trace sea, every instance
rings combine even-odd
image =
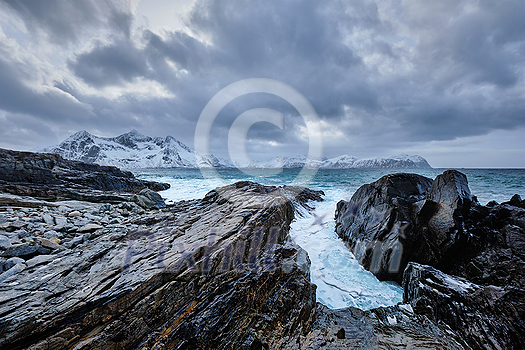
[[[177,169],[131,169],[138,178],[169,183],[171,188],[159,193],[168,201],[177,201],[203,198],[209,191],[217,187],[243,180],[253,181],[267,185],[293,185],[299,177],[304,180],[302,184],[312,189],[321,190],[325,193],[324,202],[310,203],[314,210],[299,212],[291,226],[290,235],[295,242],[308,252],[311,262],[311,280],[317,287],[317,300],[330,308],[342,308],[352,306],[365,310],[382,306],[394,305],[402,301],[402,288],[394,282],[383,282],[361,267],[350,251],[336,234],[334,216],[336,205],[340,200],[349,200],[356,190],[364,184],[372,182],[387,174],[402,172],[419,174],[433,179],[448,169],[319,169],[315,175],[304,177],[299,169],[285,169],[276,175],[274,170],[250,169],[249,174],[239,169],[220,169],[202,172],[198,169]],[[472,194],[476,196],[481,205],[493,200],[499,203],[509,200],[515,193],[525,197],[525,169],[472,169],[455,169],[466,174]]]

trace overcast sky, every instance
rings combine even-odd
[[[525,0],[449,0],[255,1],[225,0],[212,1],[170,0],[119,1],[107,0],[50,0],[42,1],[0,0],[0,147],[25,150],[57,144],[74,132],[85,130],[98,136],[115,136],[135,129],[151,137],[171,135],[192,147],[196,123],[206,103],[224,87],[242,79],[255,78],[277,79],[295,88],[309,100],[319,115],[323,128],[325,157],[347,154],[362,157],[387,156],[402,153],[422,155],[435,167],[525,167]],[[234,100],[218,115],[211,132],[211,153],[227,157],[227,135],[232,122],[239,115],[250,108],[272,108],[285,114],[283,130],[269,123],[257,123],[249,131],[248,148],[253,159],[264,160],[279,155],[307,154],[304,120],[291,106],[277,97],[265,94],[250,94]]]

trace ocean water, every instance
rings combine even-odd
[[[348,200],[361,185],[375,181],[384,175],[396,172],[407,172],[416,173],[433,179],[447,169],[320,169],[315,176],[307,184],[309,188],[324,191],[325,197],[323,202],[313,204],[314,210],[310,212],[302,211],[292,224],[290,234],[293,240],[308,252],[311,262],[311,281],[317,285],[317,300],[330,308],[339,308],[353,306],[364,310],[376,307],[394,305],[402,300],[402,288],[395,283],[378,281],[370,272],[363,269],[335,233],[334,215],[337,201]],[[299,169],[285,169],[281,174],[272,174],[264,170],[258,170],[254,175],[248,175],[237,169],[218,169],[219,178],[204,176],[199,169],[132,169],[137,178],[170,183],[172,188],[159,193],[168,200],[174,201],[203,198],[208,191],[225,184],[243,180],[248,180],[267,185],[289,185],[299,175]],[[472,194],[476,196],[482,205],[492,200],[499,202],[508,201],[515,193],[525,197],[525,169],[456,169],[466,174]]]

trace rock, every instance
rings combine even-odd
[[[100,205],[99,212],[109,212],[113,210],[113,206],[111,204],[107,203],[108,204],[105,204],[101,206]]]
[[[4,263],[4,270],[9,270],[9,269],[17,264],[21,263],[25,263],[25,260],[18,257],[14,257],[7,259]]]
[[[44,233],[44,238],[50,239],[53,238],[58,238],[59,236],[57,232],[52,230],[50,231],[48,231]]]
[[[17,220],[13,221],[9,221],[4,223],[0,225],[0,229],[4,230],[8,232],[12,232],[16,230],[19,230],[28,225],[28,223],[23,221]]]
[[[46,264],[56,259],[56,255],[39,255],[30,259],[25,262],[28,268],[41,265]]]
[[[18,263],[12,267],[8,270],[0,274],[0,283],[1,283],[10,278],[16,275],[24,270],[26,266],[22,263]]]
[[[130,200],[131,196],[124,195],[120,192],[135,193],[145,188],[149,188],[153,190],[164,190],[169,188],[169,184],[160,183],[136,179],[131,172],[121,170],[115,167],[103,166],[64,159],[58,155],[15,151],[0,149],[0,192],[8,193],[21,196],[29,196],[47,200],[67,199],[84,200],[94,202],[120,202]]]
[[[46,224],[50,226],[54,226],[55,225],[55,221],[54,217],[47,213],[43,215],[42,218]]]
[[[452,332],[448,327],[434,323],[424,316],[410,314],[398,306],[394,306],[364,311],[356,308],[330,309],[318,303],[316,309],[311,331],[294,339],[284,338],[278,349],[316,350],[321,349],[366,349],[370,350],[381,349],[426,349],[431,350],[440,349],[444,350],[455,349],[470,349],[460,337]]]
[[[73,218],[83,215],[79,212],[81,211],[75,211],[77,210],[70,212],[68,215],[68,217]]]
[[[308,257],[299,246],[288,249],[286,258],[282,256],[280,246],[291,246],[288,230],[294,217],[294,207],[284,188],[262,186],[252,183],[244,182],[214,190],[202,200],[177,203],[165,211],[142,217],[135,223],[111,229],[124,234],[121,239],[110,240],[106,235],[94,236],[83,244],[82,249],[62,251],[43,268],[31,268],[18,273],[16,289],[4,283],[0,285],[0,313],[2,317],[0,348],[12,349],[33,348],[76,349],[135,348],[275,348],[286,340],[296,340],[299,335],[308,333],[315,307],[315,287],[309,281]]]
[[[349,201],[340,201],[337,205],[335,217],[337,234],[348,244],[354,255],[366,269],[370,271],[381,280],[393,280],[401,282],[403,271],[411,256],[419,237],[416,227],[416,217],[420,202],[424,200],[426,192],[431,188],[432,180],[419,175],[399,173],[384,176],[376,182],[362,186],[357,190]]]
[[[86,224],[78,229],[77,232],[80,233],[88,233],[96,231],[96,230],[103,229],[103,226],[96,224]]]
[[[19,229],[21,230],[14,231],[12,232],[18,236],[18,238],[22,238],[30,236],[30,234],[27,230],[23,229]]]
[[[53,228],[57,231],[63,231],[68,225],[67,217],[57,216],[55,218],[56,226]]]
[[[57,244],[60,244],[60,239],[56,238],[57,237],[53,237],[49,239],[51,241]]]
[[[448,325],[457,334],[466,341],[472,349],[525,349],[525,290],[512,287],[480,286],[458,277],[454,277],[443,273],[431,267],[414,263],[410,263],[407,267],[404,278],[404,302],[409,302],[417,314],[424,315],[434,322]]]
[[[40,237],[36,237],[36,241],[38,241],[43,247],[48,248],[54,250],[61,250],[66,249],[66,248],[49,239],[44,238]]]
[[[12,244],[11,243],[10,239],[4,235],[0,235],[0,250],[5,250],[10,248]]]
[[[51,250],[47,248],[43,247],[39,245],[33,245],[26,243],[25,244],[15,245],[12,246],[8,249],[4,251],[1,255],[8,258],[11,257],[19,257],[25,259],[29,259],[37,255],[42,254],[49,254]]]
[[[465,175],[455,170],[449,170],[437,176],[425,198],[425,202],[418,214],[418,229],[421,233],[420,243],[413,261],[425,263],[435,266],[446,265],[451,261],[451,257],[461,253],[469,236],[464,227],[471,207],[477,204],[473,199],[469,189],[467,179]]]
[[[143,208],[150,209],[154,208],[159,209],[166,207],[165,203],[161,196],[157,193],[147,188],[143,190],[139,193],[140,194],[133,197],[133,201]]]

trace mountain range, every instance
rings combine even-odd
[[[317,161],[307,161],[307,156],[277,157],[265,164],[254,163],[241,165],[222,160],[212,155],[205,157],[200,155],[184,144],[170,135],[164,138],[146,136],[134,130],[127,133],[111,138],[95,136],[85,131],[80,131],[72,135],[58,145],[35,150],[41,153],[56,153],[67,159],[83,161],[84,162],[115,166],[122,168],[183,168],[216,167],[277,168],[296,168],[309,167],[332,168],[431,168],[427,161],[421,156],[414,155],[410,156],[405,154],[384,158],[359,159],[348,155],[344,155],[333,158],[324,158]]]

